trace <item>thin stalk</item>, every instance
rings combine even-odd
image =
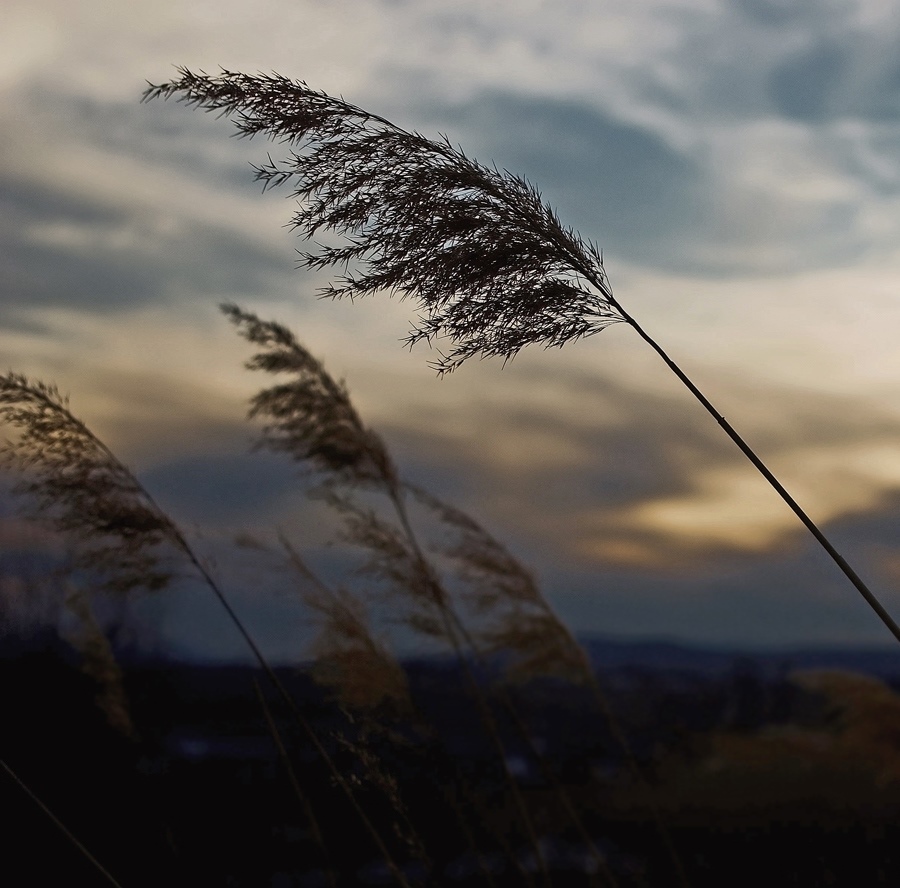
[[[496,883],[485,860],[484,855],[478,846],[467,819],[452,793],[448,792],[445,786],[435,783],[435,788],[443,794],[454,813],[458,826],[465,837],[474,856],[484,879],[491,888],[496,888]],[[439,745],[443,763],[455,768],[455,785],[465,793],[467,800],[471,802],[471,793],[464,776],[457,768],[455,760],[448,755],[442,739],[410,698],[409,704],[412,715],[412,723],[422,735]],[[284,534],[279,533],[279,539],[288,556],[291,565],[299,574],[316,588],[321,596],[333,599],[334,593],[318,575],[302,559]],[[501,835],[492,833],[512,861],[515,856]]]
[[[583,670],[597,706],[604,718],[614,738],[624,755],[629,769],[636,780],[648,790],[647,799],[647,806],[663,844],[670,858],[679,884],[684,888],[688,888],[689,883],[682,861],[659,809],[655,802],[653,789],[639,764],[629,741],[611,706],[597,674],[584,650],[578,643],[566,624],[557,619],[557,624],[561,627],[573,649],[579,652]],[[549,612],[549,605],[544,602]]]
[[[537,748],[525,723],[519,714],[511,696],[503,685],[494,687],[494,692],[532,756],[539,766],[543,775],[556,794],[580,838],[593,857],[598,866],[598,872],[591,878],[591,884],[596,884],[601,874],[612,888],[617,888],[618,883],[605,858],[596,845],[573,804],[569,794],[561,783],[550,764]],[[537,600],[547,616],[562,630],[568,644],[576,653],[580,669],[589,675],[587,680],[595,679],[583,650],[566,626],[560,621],[542,595],[537,595]],[[450,615],[461,636],[472,651],[475,658],[482,669],[487,669],[484,652],[476,639],[468,629],[454,609],[450,608]],[[625,755],[634,757],[620,727],[617,722],[611,728]],[[602,714],[610,723],[616,718],[608,707],[601,707]],[[421,495],[423,491],[405,484],[407,489]],[[478,532],[488,539],[487,533],[478,527]],[[440,506],[439,501],[432,499],[432,506]],[[676,869],[680,864],[675,860]]]
[[[598,677],[584,650],[565,623],[559,619],[542,594],[534,587],[533,603],[539,606],[545,616],[562,634],[568,647],[575,655],[579,671],[592,691],[598,707],[634,778],[648,790],[648,807],[664,845],[671,859],[679,884],[684,888],[688,885],[682,863],[663,820],[652,799],[652,788],[640,768],[623,728],[609,704]],[[568,794],[550,765],[537,749],[506,688],[501,685],[496,690],[497,696],[540,767],[545,778],[557,793],[580,837],[590,851],[612,885],[616,886],[616,879],[573,806]],[[451,611],[464,638],[480,663],[484,663],[482,650],[455,612]],[[489,534],[469,519],[470,527],[481,537],[502,550]],[[431,498],[433,507],[441,507],[440,502]]]
[[[319,755],[342,790],[381,854],[397,883],[405,888],[410,888],[409,883],[397,865],[376,828],[361,806],[347,780],[337,767],[310,724],[275,672],[221,588],[200,560],[179,528],[169,520],[169,538],[185,556],[217,599],[251,651],[259,665],[302,729],[306,737]],[[102,449],[109,459],[128,471],[111,450],[82,423],[76,420],[81,429]],[[160,515],[165,514],[147,490],[134,479],[149,505]]]
[[[317,819],[308,798],[302,789],[277,725],[258,681],[254,677],[253,684],[254,690],[261,708],[269,731],[279,756],[285,768],[290,783],[295,795],[299,801],[312,830],[314,838],[322,853],[325,873],[330,888],[337,888],[337,882],[335,874],[330,862],[330,857]]]
[[[502,688],[496,692],[501,704],[541,770],[543,776],[553,788],[579,836],[603,872],[604,876],[611,888],[617,888],[618,883],[607,862],[584,825],[568,794],[545,758],[536,747],[526,726],[515,707],[508,693]],[[484,662],[481,654],[474,640],[456,615],[452,612],[452,617],[480,664]],[[667,849],[673,856],[680,875],[682,875],[680,864],[671,842],[663,826],[664,839]],[[613,719],[612,713],[608,710],[604,710],[607,719]],[[625,742],[626,755],[630,754],[630,748]],[[682,877],[681,883],[684,888],[688,884]]]
[[[536,747],[526,726],[505,689],[501,688],[496,691],[498,699],[541,770],[542,774],[551,786],[566,811],[577,833],[603,872],[604,876],[612,888],[617,888],[618,883],[607,862],[584,825],[568,794],[544,757]],[[484,666],[484,659],[475,641],[455,612],[451,611],[451,617],[463,638],[469,646],[480,665]],[[679,861],[664,826],[660,823],[667,849],[673,856],[676,868],[682,873]],[[624,736],[619,728],[617,735],[614,728],[617,739],[627,755],[634,759],[626,740],[622,742],[619,738]],[[609,709],[604,709],[604,713],[608,720],[615,718]],[[683,888],[688,884],[682,879]],[[647,781],[637,772],[643,781]]]
[[[444,625],[444,630],[466,679],[488,735],[496,749],[515,804],[532,846],[543,880],[548,887],[551,882],[549,870],[532,817],[528,810],[517,782],[509,769],[505,750],[496,721],[471,669],[460,639],[459,629],[464,629],[456,614],[446,604],[443,591],[432,577],[431,568],[419,544],[411,523],[401,492],[393,479],[385,478],[385,487],[416,559],[420,563],[434,588],[432,599]],[[530,880],[514,856],[514,863],[530,884]]]
[[[310,269],[343,268],[344,276],[321,292],[333,298],[356,298],[382,291],[418,301],[419,317],[405,340],[408,345],[448,337],[454,346],[434,364],[439,373],[451,372],[472,356],[511,358],[530,343],[559,347],[621,321],[630,324],[695,396],[807,528],[899,642],[900,628],[867,586],[761,460],[670,357],[620,305],[611,292],[599,250],[563,224],[526,179],[472,161],[443,138],[435,142],[348,103],[277,75],[255,77],[224,71],[216,78],[180,67],[178,80],[145,89],[144,100],[172,96],[203,109],[235,116],[239,133],[249,136],[260,133],[301,146],[284,163],[271,160],[256,175],[268,188],[290,181],[301,206],[290,224],[308,240],[324,229],[347,238],[346,245],[302,254],[301,265]]]
[[[636,332],[657,354],[707,411],[795,514],[850,581],[896,639],[900,642],[900,627],[883,606],[875,595],[771,471],[739,434],[693,382],[656,341],[616,302],[612,300],[627,322]]]
[[[585,843],[600,866],[606,868],[606,862],[585,828],[569,797],[535,746],[528,731],[508,696],[503,691],[499,695],[501,704],[528,748],[539,764],[542,772],[549,780],[581,838]],[[482,692],[462,651],[460,640],[468,646],[479,665],[484,666],[484,662],[475,640],[454,609],[444,604],[444,595],[439,593],[435,598],[460,662],[476,697],[487,714],[494,732],[498,729]],[[416,557],[424,566],[428,564],[410,520],[402,494],[397,485],[387,480],[388,492],[404,531]],[[498,731],[496,741],[500,749],[504,768],[519,799],[518,785],[506,766]],[[540,844],[535,837],[536,852],[545,876],[549,876]],[[607,868],[607,876],[615,886],[615,878]]]
[[[64,403],[55,398],[53,390],[40,386],[28,385],[24,378],[11,376],[6,379],[16,384],[16,388],[25,392],[50,412],[59,416],[62,421],[58,426],[62,431],[79,436],[99,451],[104,466],[112,469],[117,478],[128,480],[130,489],[143,500],[145,513],[153,517],[159,530],[172,545],[185,556],[220,603],[250,649],[256,660],[303,730],[305,735],[328,768],[372,838],[398,884],[406,888],[410,886],[386,847],[378,831],[356,798],[351,787],[286,689],[218,584],[195,553],[180,529],[165,513],[150,494],[104,442],[91,431],[85,423],[75,417]],[[19,418],[13,421],[20,425],[28,425],[27,419]]]
[[[405,888],[410,888],[408,881],[397,865],[377,829],[360,804],[347,780],[335,764],[333,759],[322,744],[309,722],[300,710],[293,698],[282,683],[217,584],[190,548],[186,541],[181,537],[185,553],[224,608],[232,621],[248,645],[269,680],[301,727],[305,735],[325,763],[375,844],[397,883]]]
[[[121,884],[116,880],[86,847],[66,826],[53,812],[25,783],[10,767],[6,762],[0,759],[0,767],[29,797],[79,851],[102,875],[108,882],[117,888],[122,888]]]

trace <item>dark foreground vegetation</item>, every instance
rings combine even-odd
[[[701,657],[685,664],[685,651],[657,649],[651,666],[647,650],[619,648],[605,675],[611,703],[647,780],[636,784],[604,719],[596,713],[584,689],[554,680],[535,681],[513,693],[544,760],[537,763],[499,707],[495,712],[515,779],[541,834],[541,845],[554,885],[669,885],[678,883],[650,807],[656,807],[690,885],[895,885],[900,883],[900,755],[900,698],[880,679],[851,672],[794,670],[791,660]],[[113,730],[93,701],[96,689],[65,647],[48,643],[0,660],[0,685],[4,690],[4,749],[8,763],[124,886],[258,886],[381,885],[395,882],[377,849],[316,755],[279,714],[280,701],[269,692],[261,703],[251,667],[134,661],[123,670],[136,732],[130,739]],[[329,702],[321,687],[296,668],[277,671],[342,770],[353,780],[368,814],[392,837],[391,849],[411,883],[467,886],[528,884],[510,860],[516,858],[529,880],[541,884],[536,862],[510,802],[507,779],[479,723],[457,664],[435,658],[407,664],[412,696],[435,728],[430,739],[399,718],[384,727]],[[6,870],[22,872],[21,885],[107,883],[21,789],[3,777]],[[544,770],[548,765],[571,799],[609,867],[602,874],[567,818]],[[315,839],[293,782],[316,813],[325,848]],[[480,815],[461,824],[451,813],[475,805]],[[278,742],[290,749],[290,768],[278,751]],[[266,709],[280,728],[266,729]]]

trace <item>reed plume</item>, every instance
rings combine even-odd
[[[71,585],[66,598],[66,607],[78,620],[78,629],[68,634],[68,640],[82,656],[82,671],[93,679],[98,689],[95,699],[98,706],[104,714],[110,727],[131,739],[139,739],[133,722],[124,684],[124,677],[108,637],[96,617],[89,592]]]
[[[471,668],[463,628],[437,572],[422,551],[408,516],[403,484],[381,438],[363,425],[344,385],[333,380],[322,365],[280,324],[264,321],[234,305],[224,303],[222,310],[247,340],[262,348],[245,365],[250,369],[293,374],[293,381],[261,390],[251,401],[250,416],[267,419],[257,446],[285,453],[300,464],[310,464],[324,479],[315,492],[342,518],[341,540],[362,549],[366,558],[358,571],[378,581],[393,599],[403,603],[400,619],[418,633],[443,642],[451,649],[463,671],[489,738],[496,749],[523,826],[546,882],[549,878],[536,830],[516,781],[508,769],[506,753],[495,719]],[[395,514],[395,521],[387,518],[356,496],[362,490],[385,494]]]
[[[295,146],[285,160],[271,159],[255,171],[264,188],[286,184],[301,204],[291,223],[300,236],[311,240],[321,231],[344,237],[344,244],[301,253],[301,265],[311,269],[334,268],[344,273],[322,290],[322,296],[355,298],[383,291],[416,301],[420,315],[405,340],[410,344],[447,339],[451,348],[433,364],[440,373],[450,372],[473,356],[511,358],[530,343],[559,347],[618,322],[627,323],[663,360],[797,516],[899,642],[900,628],[879,600],[752,449],[678,365],[613,296],[599,248],[564,226],[534,187],[520,176],[473,161],[441,135],[436,141],[401,128],[382,117],[277,74],[253,76],[224,70],[218,77],[180,67],[178,79],[146,88],[142,99],[171,98],[232,118],[241,136],[263,135]]]
[[[97,589],[122,596],[139,589],[154,591],[164,588],[175,575],[166,565],[165,556],[173,552],[186,560],[219,602],[277,692],[351,804],[399,884],[408,887],[408,882],[394,861],[379,832],[359,804],[350,785],[278,677],[222,589],[188,541],[181,529],[168,517],[134,475],[90,429],[69,410],[68,400],[54,386],[28,380],[25,376],[11,372],[0,376],[0,420],[19,433],[0,449],[2,461],[23,475],[13,491],[27,498],[32,516],[77,543],[74,566],[97,578]]]
[[[325,479],[314,492],[342,517],[341,540],[366,552],[359,574],[377,580],[402,607],[395,617],[419,634],[446,644],[456,655],[487,732],[506,770],[504,746],[494,716],[473,670],[473,664],[488,673],[487,657],[496,654],[512,655],[511,676],[524,682],[541,675],[554,675],[590,686],[625,755],[633,762],[628,743],[602,693],[585,652],[542,596],[533,577],[499,542],[467,514],[402,479],[379,435],[365,426],[351,402],[346,386],[332,379],[322,363],[313,358],[285,326],[264,321],[232,304],[221,307],[243,336],[262,349],[245,366],[272,373],[291,372],[294,380],[259,391],[251,401],[250,416],[266,420],[257,446],[283,452],[302,464],[310,463]],[[345,590],[339,598],[316,577],[295,550],[282,538],[294,567],[313,585],[312,598],[304,596],[323,621],[320,650],[340,668],[325,673],[335,684],[339,699],[364,691],[369,699],[376,697],[368,677],[354,677],[375,651],[366,626],[357,618],[364,603]],[[554,772],[536,748],[506,689],[496,688],[498,702],[540,767],[608,883],[616,882]],[[408,513],[407,498],[416,500],[438,517],[445,537],[449,533],[452,541],[432,544],[432,550],[455,563],[466,585],[461,595],[453,596],[440,570],[426,554]],[[507,770],[506,777],[546,880],[548,875],[537,836],[514,777]],[[385,494],[394,512],[394,521],[357,496],[359,490]],[[478,624],[473,632],[458,613],[460,604],[466,607]],[[343,441],[343,447],[323,446],[332,440]]]
[[[287,454],[293,461],[316,470],[323,481],[315,491],[342,519],[342,539],[368,553],[362,571],[405,598],[413,608],[405,618],[421,632],[450,641],[447,626],[439,614],[449,606],[439,579],[414,543],[408,523],[404,526],[403,484],[383,440],[363,423],[343,384],[333,379],[319,360],[315,359],[287,328],[275,322],[265,321],[228,303],[221,309],[247,340],[261,349],[246,364],[248,369],[291,374],[292,380],[262,389],[252,398],[249,416],[266,420],[256,446]],[[360,489],[385,493],[400,514],[398,521],[391,521],[355,495]]]
[[[89,428],[71,413],[67,400],[56,388],[13,372],[0,376],[0,420],[19,433],[0,448],[0,461],[22,475],[12,490],[27,501],[26,513],[77,544],[72,569],[90,573],[102,590],[121,597],[134,590],[157,591],[169,584],[173,575],[165,560],[180,537],[175,527],[130,472]]]
[[[491,534],[468,514],[436,497],[418,485],[407,485],[414,496],[436,514],[446,529],[452,532],[451,542],[438,542],[435,547],[456,565],[457,574],[465,583],[463,597],[477,619],[475,636],[479,650],[486,655],[502,654],[511,658],[507,666],[508,678],[518,681],[527,681],[538,676],[556,676],[581,685],[588,682],[592,672],[587,655],[549,605],[539,589],[533,575]]]
[[[408,344],[448,337],[454,346],[436,365],[441,372],[451,371],[473,355],[510,357],[532,341],[556,347],[624,320],[611,298],[599,250],[562,224],[538,191],[524,179],[483,165],[467,157],[444,137],[436,141],[403,129],[378,116],[278,75],[252,76],[227,71],[214,78],[181,68],[179,80],[146,89],[144,100],[175,95],[187,103],[233,117],[239,132],[249,137],[260,133],[298,146],[286,162],[272,160],[255,171],[264,188],[289,183],[303,205],[291,222],[302,237],[312,238],[321,230],[345,237],[345,245],[302,254],[301,264],[311,269],[359,267],[322,291],[325,296],[357,298],[385,290],[417,301],[422,314],[407,338]]]
[[[446,749],[433,726],[413,702],[404,668],[386,641],[374,635],[363,597],[345,588],[330,588],[313,570],[284,534],[278,535],[290,565],[301,581],[301,596],[305,604],[318,618],[318,633],[312,644],[314,659],[311,669],[312,677],[331,691],[334,698],[361,728],[363,743],[373,734],[384,736],[394,745],[400,744],[406,754],[415,751],[402,733],[390,729],[389,725],[398,720],[413,728],[420,739],[427,744],[424,752],[432,757],[429,765],[422,768],[432,783],[437,797],[444,797],[487,885],[495,884],[484,855],[473,833],[473,827],[482,818],[479,806],[473,803],[474,794],[467,779]],[[430,868],[431,864],[396,785],[383,782],[384,770],[370,746],[367,753],[358,757],[364,769],[377,771],[370,781],[381,787],[402,819],[401,831],[412,840],[406,843],[416,857]],[[435,759],[453,774],[452,789],[442,784],[433,767]],[[512,862],[516,860],[504,836],[495,832],[494,837]],[[463,796],[465,810],[456,796],[457,792]]]
[[[292,381],[262,390],[252,399],[249,416],[267,418],[257,446],[291,455],[296,460],[310,463],[316,469],[356,482],[379,481],[394,474],[392,463],[380,438],[364,426],[350,399],[345,386],[329,375],[319,361],[301,345],[287,328],[276,322],[266,322],[232,304],[223,304],[221,310],[248,341],[262,348],[246,364],[247,369],[273,373],[291,373]]]
[[[331,690],[341,705],[352,710],[374,710],[388,707],[396,714],[409,713],[412,708],[406,672],[385,641],[374,634],[364,600],[343,587],[331,588],[319,578],[288,539],[281,533],[280,541],[289,563],[301,581],[301,596],[304,603],[319,619],[318,633],[311,646],[314,659],[313,678]]]

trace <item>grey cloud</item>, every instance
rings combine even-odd
[[[493,93],[463,105],[422,109],[434,128],[449,131],[452,142],[460,141],[467,153],[527,177],[559,213],[563,222],[600,245],[612,261],[623,260],[645,268],[721,279],[751,273],[766,274],[845,264],[872,247],[870,231],[858,224],[871,186],[887,191],[900,187],[900,172],[893,178],[892,135],[885,132],[870,149],[871,132],[862,134],[864,148],[848,138],[811,139],[810,146],[824,156],[815,162],[836,167],[834,175],[859,183],[857,190],[827,199],[815,213],[788,189],[782,194],[775,185],[761,192],[734,186],[700,148],[691,155],[674,150],[656,133],[630,125],[576,102]],[[747,209],[735,215],[734,204],[747,203]]]
[[[292,492],[301,493],[305,487],[294,466],[286,459],[263,453],[179,455],[141,474],[142,480],[158,500],[180,520],[206,526],[221,527],[258,522],[264,517],[277,515],[283,498]]]
[[[796,17],[805,13],[804,7],[808,7],[810,3],[798,2],[798,0],[734,0],[735,6],[750,20],[759,24],[769,26],[782,26],[787,24]]]
[[[848,60],[846,50],[834,44],[824,43],[812,47],[800,56],[787,60],[774,71],[771,78],[771,92],[778,111],[785,116],[808,121],[822,120],[832,112],[831,100],[848,67]]]
[[[597,570],[593,575],[553,566],[545,578],[549,590],[559,589],[559,605],[571,624],[583,631],[618,631],[767,646],[797,643],[890,643],[890,635],[861,597],[808,535],[799,535],[796,545],[783,552],[730,558],[691,572],[644,572],[633,570]],[[894,617],[900,616],[900,602],[891,579],[878,569],[878,548],[895,548],[900,522],[900,495],[888,496],[877,508],[830,522],[826,533],[857,568]]]
[[[882,10],[860,8],[866,4],[809,0],[731,0],[717,17],[710,20],[710,29],[701,42],[685,39],[679,52],[679,66],[695,75],[695,84],[704,83],[701,93],[704,110],[723,118],[752,118],[773,113],[811,125],[842,118],[862,120],[897,120],[900,113],[898,90],[900,68],[896,53],[898,33],[896,14],[889,15],[890,3]],[[697,95],[685,95],[686,103],[697,99]],[[715,51],[720,45],[728,48],[726,52]]]
[[[680,234],[703,214],[703,170],[690,158],[673,150],[656,134],[608,116],[594,108],[574,102],[490,92],[464,106],[432,108],[426,113],[442,130],[449,129],[454,142],[459,129],[468,133],[464,149],[487,164],[493,162],[531,180],[560,213],[562,220],[615,253],[648,266],[678,263]]]
[[[543,573],[545,591],[569,625],[579,632],[690,639],[697,642],[766,646],[819,643],[887,643],[891,638],[880,622],[822,553],[810,543],[783,555],[741,559],[691,572],[669,574],[596,568],[593,572],[551,569]]]
[[[550,561],[575,550],[604,523],[613,536],[654,548],[673,564],[727,561],[738,554],[726,543],[709,544],[700,555],[678,552],[679,543],[660,533],[617,527],[622,511],[649,501],[695,493],[697,472],[733,467],[754,477],[754,470],[708,414],[687,395],[668,397],[641,391],[605,373],[592,377],[544,370],[531,381],[526,373],[518,382],[526,390],[532,382],[555,386],[562,406],[557,414],[511,402],[473,400],[464,417],[465,433],[449,438],[431,430],[443,427],[438,417],[418,414],[414,423],[387,428],[402,473],[484,517],[494,527],[505,527],[520,548]],[[838,447],[868,440],[890,440],[896,433],[896,417],[858,399],[734,383],[724,392],[731,408],[728,416],[767,462],[796,447]],[[571,460],[512,466],[499,455],[510,439],[556,441]],[[791,549],[806,532],[798,521],[795,534],[785,536],[777,545]],[[740,406],[742,402],[754,413],[742,425]],[[590,515],[591,528],[580,525],[580,516]],[[543,439],[532,436],[535,429],[546,433]]]
[[[89,311],[125,311],[145,304],[173,304],[194,297],[270,294],[275,287],[296,287],[290,254],[275,227],[270,249],[263,239],[244,236],[234,219],[216,219],[146,202],[138,188],[132,198],[130,175],[140,177],[143,169],[161,183],[187,181],[208,189],[212,199],[222,192],[259,199],[249,160],[264,157],[264,149],[251,151],[231,138],[231,124],[171,103],[140,104],[141,83],[136,83],[134,103],[104,102],[85,96],[58,94],[36,87],[17,97],[18,107],[28,108],[30,139],[37,135],[63,157],[70,147],[101,175],[108,164],[117,190],[95,195],[78,182],[67,182],[52,168],[43,177],[38,169],[29,171],[23,155],[32,143],[12,140],[4,147],[5,174],[0,174],[0,277],[4,310],[2,322],[7,328],[26,329],[35,324],[29,315],[34,308],[57,307]]]
[[[900,120],[900,67],[896,55],[896,36],[879,32],[847,35],[835,28],[838,32],[811,37],[801,50],[779,58],[769,75],[768,88],[775,110],[785,117],[812,124],[842,119],[850,119],[877,122],[895,122]]]
[[[103,157],[126,157],[138,159],[149,167],[176,169],[186,178],[223,190],[227,189],[260,190],[253,182],[252,161],[261,151],[247,151],[247,140],[229,138],[234,132],[233,125],[226,119],[200,112],[174,100],[140,103],[144,83],[135,81],[133,102],[103,101],[94,96],[53,91],[38,85],[23,90],[18,98],[20,107],[27,107],[32,118],[34,131],[41,133],[50,142],[59,142],[61,152],[71,143],[86,147]]]
[[[0,183],[0,275],[3,281],[4,326],[27,327],[32,308],[55,307],[92,311],[128,310],[141,305],[176,303],[192,296],[268,292],[280,269],[288,268],[284,253],[274,247],[270,250],[228,228],[194,222],[147,217],[138,209],[133,211],[54,190],[40,184],[7,179]]]
[[[843,0],[726,0],[725,7],[733,6],[746,21],[772,29],[799,29],[823,31],[836,25],[847,25],[853,20],[860,4]]]

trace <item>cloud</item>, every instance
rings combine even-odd
[[[835,89],[839,85],[848,65],[848,55],[845,49],[839,46],[827,43],[809,48],[801,55],[783,62],[773,73],[770,88],[778,110],[785,116],[812,121],[823,118],[830,111],[829,102]]]
[[[528,97],[491,90],[462,104],[429,106],[430,130],[445,131],[471,155],[530,178],[565,222],[600,244],[611,261],[678,274],[733,279],[752,274],[795,274],[801,270],[847,266],[874,254],[896,250],[900,166],[896,159],[900,127],[841,120],[821,129],[769,115],[702,126],[699,145],[678,148],[662,132],[598,110],[589,104],[561,99]]]
[[[609,256],[649,267],[719,276],[777,272],[852,262],[865,252],[895,243],[900,168],[895,159],[900,132],[883,113],[867,115],[860,97],[894,96],[897,74],[883,29],[841,6],[792,16],[787,37],[729,4],[641,2],[612,15],[572,1],[554,9],[535,2],[526,14],[472,4],[407,6],[373,4],[357,22],[341,3],[328,14],[305,3],[303,13],[326,41],[303,57],[310,71],[286,70],[334,91],[326,50],[341,27],[349,47],[355,47],[364,25],[384,35],[384,42],[347,65],[360,90],[347,96],[410,125],[462,131],[464,147],[534,179],[570,223],[605,246]],[[196,283],[204,294],[233,278],[244,291],[258,291],[263,282],[250,272],[264,256],[244,256],[216,277],[226,255],[239,255],[253,229],[275,234],[288,215],[253,192],[246,161],[263,158],[263,150],[229,141],[229,124],[168,104],[136,105],[142,79],[135,70],[134,92],[126,98],[79,80],[77,67],[65,85],[43,76],[17,82],[11,107],[41,135],[42,146],[14,130],[15,166],[34,155],[26,180],[85,193],[116,208],[115,228],[74,229],[62,218],[39,233],[58,254],[61,242],[122,244],[128,237],[160,240],[159,249],[176,271],[193,254],[210,253],[205,281],[177,280],[175,290]],[[233,22],[223,45],[224,65],[237,46],[263,48],[266,14],[237,41]],[[168,6],[155,17],[146,41],[171,40],[182,15]],[[30,265],[35,252],[13,241],[19,261],[9,271],[26,290],[21,265]],[[96,280],[97,289],[119,286],[116,262],[135,258],[109,249],[110,280]],[[107,23],[139,40],[134,17]],[[853,115],[830,108],[834,89]],[[264,8],[273,16],[287,9],[274,2]],[[143,227],[132,218],[137,204],[143,209]],[[835,51],[846,61],[839,72],[832,63]],[[804,98],[803,90],[820,90],[820,99]],[[405,35],[403,53],[388,50]],[[444,89],[441,84],[465,82],[465,89]],[[282,53],[276,40],[271,67]],[[180,59],[197,67],[204,59]],[[72,41],[88,39],[76,29]]]
[[[571,559],[587,567],[619,565],[641,570],[692,571],[739,557],[761,557],[795,549],[807,531],[711,419],[683,391],[650,391],[628,374],[569,372],[538,362],[510,373],[509,388],[485,376],[462,413],[440,399],[431,406],[414,402],[404,425],[396,419],[385,427],[402,470],[482,517],[543,561],[559,563]],[[733,379],[721,388],[726,401],[744,399],[758,407],[735,421],[759,453],[814,518],[826,526],[846,516],[878,513],[890,492],[900,489],[900,461],[895,452],[896,414],[856,398]]]
[[[663,496],[643,502],[613,516],[610,525],[614,532],[612,546],[607,546],[602,534],[588,552],[595,557],[630,558],[646,561],[656,556],[661,566],[671,566],[680,561],[690,562],[694,551],[702,557],[717,549],[753,552],[777,550],[802,530],[797,519],[776,494],[743,466],[694,471],[691,490],[674,497]],[[900,461],[889,439],[879,442],[857,442],[845,447],[812,446],[779,459],[781,478],[789,478],[792,494],[821,527],[845,514],[862,514],[879,508],[888,490],[900,490]],[[642,547],[633,542],[623,548],[621,538],[638,539],[645,530],[648,545]]]
[[[811,35],[798,50],[784,55],[772,68],[768,82],[770,95],[777,111],[785,117],[814,124],[833,119],[849,119],[898,122],[900,118],[900,99],[896,93],[900,82],[900,67],[894,51],[897,34],[896,29],[885,32],[852,31]]]
[[[263,247],[225,227],[199,224],[194,220],[133,211],[34,185],[13,182],[3,187],[2,266],[6,326],[10,321],[27,324],[34,311],[56,306],[95,312],[132,310],[143,304],[172,304],[199,297],[213,298],[267,292],[276,276],[273,271],[285,265],[283,253]]]
[[[429,110],[436,128],[452,130],[454,142],[460,129],[465,131],[464,149],[486,163],[494,162],[533,181],[566,222],[627,260],[671,263],[679,251],[680,234],[698,217],[704,202],[702,172],[691,158],[673,149],[657,133],[612,117],[588,105],[570,101],[530,97],[490,91],[462,105]]]
[[[273,531],[291,509],[293,500],[302,500],[306,484],[298,477],[298,470],[286,459],[239,450],[229,453],[174,454],[141,475],[141,479],[174,519],[216,532],[243,528]]]
[[[37,93],[33,117],[40,122],[34,131],[16,131],[6,144],[0,190],[3,209],[0,237],[6,313],[2,324],[27,325],[34,311],[57,305],[91,311],[128,310],[147,303],[170,304],[199,297],[268,292],[278,276],[290,273],[290,257],[274,203],[261,199],[251,180],[248,159],[201,146],[218,144],[208,132],[198,143],[196,135],[165,130],[160,117],[150,114],[146,122],[139,118],[140,107],[88,104],[55,116],[58,100]],[[227,130],[216,135],[227,145]],[[238,166],[246,182],[238,184]]]

